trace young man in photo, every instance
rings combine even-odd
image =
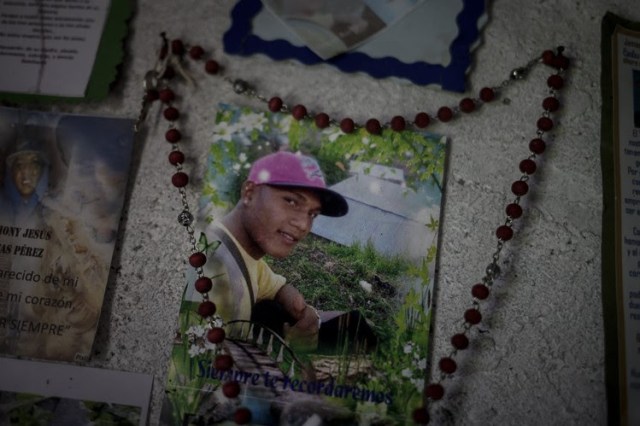
[[[213,279],[214,285],[209,295],[217,306],[219,315],[226,321],[237,320],[250,320],[261,323],[287,339],[291,343],[304,347],[312,348],[317,340],[320,323],[320,317],[316,310],[307,304],[302,294],[282,276],[273,272],[263,259],[265,255],[280,259],[289,256],[300,241],[310,233],[314,219],[319,215],[338,217],[348,213],[348,204],[341,195],[327,188],[322,172],[316,160],[308,156],[282,151],[259,158],[252,166],[247,179],[242,185],[240,199],[231,211],[209,228],[214,235],[207,238],[219,239],[222,243],[204,267],[204,273]]]

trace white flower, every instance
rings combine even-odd
[[[238,159],[240,163],[244,163],[246,162],[248,158],[245,152],[241,152],[238,158]]]
[[[407,342],[403,348],[403,352],[406,354],[408,354],[412,352],[413,350],[413,342]]]
[[[413,375],[412,371],[410,368],[406,368],[401,371],[401,375],[404,377],[411,378]]]
[[[227,141],[231,141],[233,135],[236,131],[236,126],[232,125],[227,122],[219,122],[216,126],[214,130],[214,139],[217,140]]]
[[[197,345],[191,345],[188,351],[189,356],[192,358],[196,356],[200,353],[200,347]]]
[[[263,113],[245,113],[240,116],[238,123],[238,127],[248,129],[254,129],[261,130],[264,128],[264,124],[268,121],[267,120]]]
[[[240,171],[241,167],[241,164],[239,163],[234,163],[232,167],[233,170],[237,172]]]
[[[414,385],[418,391],[422,391],[424,389],[425,381],[424,379],[415,379],[411,380],[412,384],[414,384]]]
[[[425,369],[426,367],[427,362],[426,358],[422,358],[417,362],[416,366],[421,369]]]

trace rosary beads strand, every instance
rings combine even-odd
[[[441,106],[434,115],[419,111],[411,121],[398,114],[385,124],[375,118],[369,118],[363,126],[348,117],[337,121],[324,112],[310,114],[304,105],[298,104],[290,108],[278,96],[269,98],[260,94],[244,80],[223,78],[233,86],[234,92],[252,97],[266,103],[269,111],[290,113],[295,120],[312,120],[319,129],[338,125],[343,133],[351,133],[362,126],[371,134],[381,134],[385,128],[400,132],[410,128],[423,129],[435,122],[447,123],[462,115],[474,112],[483,104],[493,101],[502,90],[514,82],[525,78],[531,69],[540,62],[557,70],[546,81],[550,93],[542,102],[543,113],[536,123],[536,137],[529,142],[530,155],[519,163],[520,178],[512,183],[511,191],[516,198],[505,208],[506,220],[495,231],[497,242],[496,249],[482,279],[471,287],[472,305],[464,312],[462,329],[451,337],[452,351],[438,360],[439,380],[429,383],[424,390],[424,406],[415,409],[411,415],[416,424],[427,424],[430,418],[429,409],[432,404],[442,400],[445,394],[444,381],[452,377],[457,369],[455,358],[458,352],[469,348],[469,331],[482,320],[481,303],[489,297],[491,288],[500,273],[498,262],[505,243],[514,237],[513,222],[524,214],[519,202],[529,191],[528,179],[537,169],[536,158],[546,150],[546,142],[542,137],[554,127],[551,115],[561,107],[557,95],[564,85],[563,73],[569,66],[569,59],[564,57],[562,45],[554,51],[547,50],[524,66],[513,70],[506,80],[494,87],[483,87],[476,98],[465,97],[455,106]],[[198,314],[209,323],[206,339],[217,346],[226,338],[220,317],[216,316],[216,307],[207,294],[213,286],[212,280],[204,275],[203,268],[207,260],[205,253],[199,250],[192,225],[194,218],[190,211],[185,188],[190,180],[182,167],[185,157],[178,145],[183,135],[177,127],[180,112],[174,105],[177,96],[168,84],[179,74],[188,82],[192,79],[184,67],[183,58],[187,56],[196,61],[203,60],[205,52],[201,46],[195,45],[187,48],[180,39],[169,41],[163,33],[163,42],[157,66],[145,75],[145,91],[140,114],[135,126],[137,131],[144,121],[150,104],[157,100],[166,105],[162,115],[170,123],[164,138],[173,146],[167,160],[176,168],[171,181],[178,190],[183,208],[177,219],[186,229],[192,252],[188,259],[189,263],[196,271],[195,289],[203,296],[198,308]],[[218,371],[229,371],[233,365],[233,357],[218,350],[213,363]],[[234,413],[233,420],[238,424],[248,424],[251,420],[251,411],[245,407],[238,407]],[[223,394],[229,398],[236,398],[240,392],[239,382],[229,381],[222,385]],[[215,59],[204,60],[205,73],[215,75],[220,73],[221,67]]]

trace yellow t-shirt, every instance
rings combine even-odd
[[[203,268],[204,275],[212,279],[213,287],[208,296],[217,305],[217,312],[225,322],[233,320],[250,320],[252,307],[251,298],[247,284],[241,269],[233,255],[223,243],[216,250],[213,256],[209,257]],[[286,281],[284,277],[273,272],[263,259],[257,260],[251,257],[243,248],[223,224],[217,223],[212,225],[222,230],[235,245],[245,263],[251,282],[255,302],[262,300],[273,299],[279,290],[285,285]],[[215,234],[207,236],[208,241],[214,241],[219,239]]]

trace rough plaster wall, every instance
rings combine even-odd
[[[494,85],[506,78],[511,70],[547,49],[563,44],[573,61],[567,90],[563,90],[559,126],[534,179],[532,193],[525,198],[525,216],[515,225],[516,237],[502,253],[503,274],[484,309],[485,318],[473,334],[472,347],[459,357],[459,372],[445,384],[448,395],[437,414],[436,423],[494,425],[519,424],[605,424],[606,416],[600,262],[602,191],[599,151],[600,133],[600,22],[607,10],[632,20],[640,20],[640,10],[634,0],[551,1],[495,0],[489,7],[490,20],[483,33],[483,43],[474,54],[475,65],[469,79],[469,93],[473,95],[484,85]],[[187,250],[186,234],[175,218],[181,209],[177,192],[169,186],[171,169],[165,159],[169,149],[163,137],[164,125],[154,112],[136,144],[136,162],[123,230],[114,261],[114,276],[108,288],[91,366],[155,374],[151,424],[157,423],[171,343],[183,285]],[[504,221],[503,207],[511,200],[510,183],[519,177],[518,162],[528,155],[527,142],[533,137],[549,70],[540,66],[523,82],[508,89],[509,106],[499,102],[458,121],[431,129],[450,136],[451,148],[434,327],[433,360],[450,352],[449,337],[460,328],[462,312],[471,304],[470,286],[481,277],[495,247],[494,229]],[[234,1],[168,0],[141,0],[132,22],[121,79],[106,102],[58,107],[65,111],[136,117],[140,101],[142,76],[153,62],[161,31],[213,49],[228,75],[248,80],[268,96],[277,94],[291,104],[304,103],[311,111],[323,110],[336,117],[350,116],[361,123],[371,116],[387,119],[399,113],[411,118],[418,110],[434,111],[441,105],[456,105],[462,95],[340,72],[328,66],[307,67],[295,62],[274,62],[260,55],[244,58],[223,56],[221,42]],[[216,103],[221,101],[263,108],[261,104],[237,95],[219,78],[205,77],[188,94],[188,103],[180,108],[185,115],[187,166],[193,181],[190,203],[194,207]]]

